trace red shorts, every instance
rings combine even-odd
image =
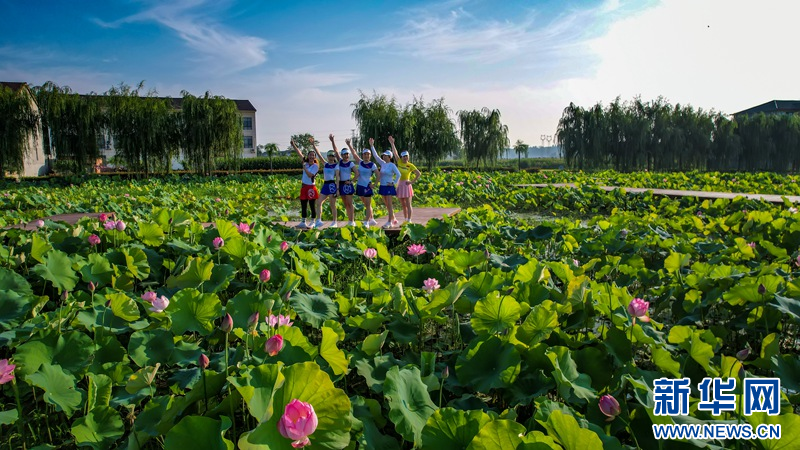
[[[300,200],[316,200],[319,196],[316,185],[307,185],[303,184],[301,188],[300,196]]]

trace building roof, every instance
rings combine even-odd
[[[10,82],[0,81],[0,86],[8,87],[9,88],[13,91],[17,91],[21,89],[27,85],[25,82]]]
[[[733,114],[734,116],[745,115],[752,115],[760,113],[770,114],[779,113],[795,113],[800,112],[800,100],[772,100],[763,104],[743,110]]]
[[[255,112],[256,110],[252,104],[249,100],[244,100],[230,99],[234,101],[239,111],[251,111]],[[171,100],[175,109],[182,109],[182,105],[183,97],[177,98],[171,98]],[[167,98],[165,97],[159,97],[162,98]]]

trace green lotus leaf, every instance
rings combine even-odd
[[[128,322],[134,321],[140,319],[140,311],[136,302],[123,292],[114,292],[103,295],[110,303],[111,310],[114,315]]]
[[[453,273],[457,275],[464,275],[467,269],[483,264],[487,261],[487,257],[483,251],[468,251],[461,249],[452,249],[448,248],[443,251],[443,257],[446,267]]]
[[[75,439],[75,443],[80,447],[90,447],[97,450],[107,449],[123,435],[125,430],[123,423],[118,412],[114,409],[107,406],[99,406],[90,410],[87,415],[76,420],[71,429],[72,434]]]
[[[457,303],[458,310],[462,313],[472,313],[475,303],[487,297],[491,292],[499,290],[506,285],[507,281],[506,277],[499,275],[495,275],[489,272],[481,272],[469,278],[469,283],[467,284],[462,296]]]
[[[550,347],[546,353],[554,367],[553,376],[557,384],[560,395],[569,402],[582,403],[590,402],[597,398],[597,394],[591,385],[591,378],[587,375],[579,372],[570,350],[567,347]]]
[[[565,450],[603,450],[603,444],[599,437],[595,432],[581,427],[572,415],[563,413],[562,411],[556,410],[551,412],[547,420],[543,425],[548,430],[548,434],[553,437],[563,446]]]
[[[291,327],[280,327],[278,331],[284,339],[284,348],[269,362],[278,361],[282,362],[286,365],[289,365],[301,362],[313,361],[318,356],[318,349],[316,345],[311,344],[300,328],[293,326]],[[258,352],[264,354],[263,346],[263,342],[267,342],[265,337],[259,344],[258,348]]]
[[[512,384],[521,371],[521,357],[513,345],[505,343],[495,336],[482,339],[474,339],[467,348],[458,357],[456,364],[456,373],[460,382],[465,385],[471,386],[476,390],[483,393],[487,393],[492,389],[506,387]]]
[[[12,329],[19,325],[21,319],[27,316],[30,312],[32,308],[30,295],[24,295],[12,290],[2,290],[0,293],[0,329]],[[11,273],[16,276],[25,280],[17,274]],[[4,274],[0,272],[0,277],[4,277]]]
[[[495,420],[489,422],[480,429],[466,448],[468,450],[515,450],[523,441],[522,437],[527,431],[524,426],[516,422],[509,420]]]
[[[246,329],[249,318],[258,311],[260,320],[266,319],[269,314],[270,308],[270,302],[272,302],[273,307],[278,299],[276,295],[262,292],[247,290],[242,290],[229,300],[225,306],[226,313],[230,314],[233,320],[234,327]]]
[[[72,262],[67,254],[59,250],[52,250],[43,257],[44,262],[36,265],[31,270],[45,280],[51,282],[53,286],[62,291],[72,291],[77,284],[78,278],[72,268]]]
[[[173,339],[173,333],[167,330],[161,329],[135,331],[131,334],[128,346],[128,353],[131,359],[140,367],[153,366],[157,363],[165,363],[170,361],[172,353],[175,351],[175,345]]]
[[[325,272],[326,268],[319,259],[316,253],[303,250],[297,246],[293,246],[292,251],[296,256],[292,256],[295,262],[295,270],[303,279],[310,288],[317,292],[322,292],[323,287],[320,277]]]
[[[127,273],[134,278],[140,280],[144,280],[150,275],[150,266],[146,255],[142,249],[134,247],[127,247],[114,251],[108,252],[106,256],[110,263],[122,268],[126,269]]]
[[[22,276],[5,268],[0,268],[0,303],[9,296],[18,297],[23,297],[32,296],[33,292],[30,283]]]
[[[53,248],[47,240],[42,237],[38,234],[33,234],[31,241],[31,248],[30,253],[32,258],[40,263],[44,263],[45,261],[44,256]]]
[[[19,417],[18,410],[16,409],[12,409],[8,410],[0,411],[0,425],[10,425],[16,422]]]
[[[235,267],[228,264],[223,264],[219,265],[215,265],[212,269],[212,274],[210,279],[202,284],[200,288],[203,292],[210,293],[215,293],[220,292],[227,288],[234,278],[236,270]]]
[[[194,331],[207,335],[214,331],[215,326],[214,321],[221,316],[222,308],[220,300],[216,294],[210,293],[203,294],[195,289],[188,288],[178,291],[172,298],[168,310],[172,320],[172,332],[176,335],[180,335],[188,331]]]
[[[221,252],[230,256],[236,263],[237,267],[240,266],[243,260],[247,255],[250,249],[250,245],[245,240],[240,237],[236,237],[229,240],[225,240],[225,245],[220,250]]]
[[[179,289],[188,288],[199,288],[204,282],[211,281],[214,264],[212,261],[207,261],[200,257],[189,257],[182,273],[176,276],[172,274],[166,281],[167,287]]]
[[[325,320],[338,318],[338,309],[335,303],[327,295],[319,293],[315,294],[295,293],[290,298],[290,303],[296,312],[299,318],[313,327],[319,329]]]
[[[449,284],[443,288],[435,291],[431,294],[429,302],[421,307],[421,310],[425,312],[427,316],[435,316],[443,309],[458,302],[470,286],[472,282],[464,280],[463,278]]]
[[[559,327],[558,314],[552,301],[547,300],[542,303],[533,307],[531,311],[517,331],[516,338],[530,346],[538,343],[548,338],[552,332]]]
[[[216,221],[215,226],[216,233],[212,232],[211,234],[215,234],[223,239],[226,246],[229,241],[237,238],[241,239],[241,235],[238,230],[237,225],[230,221],[226,221]]]
[[[400,450],[400,445],[395,438],[383,434],[379,431],[385,424],[385,419],[383,418],[380,404],[375,399],[366,399],[360,396],[351,397],[352,411],[354,421],[353,426],[353,431],[357,441],[362,448],[369,448],[393,450]]]
[[[108,376],[100,374],[98,375],[91,372],[87,374],[88,381],[87,396],[87,408],[90,410],[96,407],[101,407],[108,406],[112,395],[113,380]]]
[[[218,420],[200,416],[187,416],[182,419],[167,433],[164,443],[164,450],[171,450],[201,449],[216,450],[234,450],[234,444],[229,440],[224,437],[225,431],[231,427],[231,420],[225,416]]]
[[[138,227],[137,236],[142,243],[147,246],[156,247],[160,246],[164,242],[165,236],[163,229],[158,224],[150,222],[138,222]]]
[[[81,267],[80,271],[83,281],[87,283],[92,281],[96,286],[105,285],[109,285],[112,283],[115,273],[114,268],[105,256],[95,253],[91,253],[88,257],[88,263]]]
[[[422,448],[442,449],[465,448],[470,444],[482,428],[493,419],[481,410],[465,411],[447,407],[438,410],[429,417],[421,435]]]
[[[419,369],[415,367],[401,369],[395,365],[386,374],[386,379],[383,384],[383,392],[389,406],[389,418],[395,425],[397,431],[406,440],[412,442],[416,445],[420,444],[422,431],[428,419],[437,409],[430,397],[426,385],[422,382]]]
[[[371,390],[377,393],[383,393],[383,386],[388,370],[400,363],[390,352],[376,357],[371,360],[367,359],[358,359],[355,363],[358,372],[366,381]]]
[[[21,376],[29,375],[40,370],[43,365],[58,365],[59,369],[80,378],[86,373],[94,351],[94,345],[91,338],[82,332],[74,331],[63,332],[60,336],[55,330],[51,330],[40,338],[34,338],[20,345],[15,355],[15,359],[17,366],[16,373]]]
[[[388,335],[388,330],[378,334],[371,334],[366,337],[361,345],[361,349],[367,356],[371,357],[380,351],[383,346]]]
[[[331,328],[324,326],[322,328],[322,340],[320,346],[319,355],[329,364],[332,371],[335,376],[346,375],[349,371],[349,357],[345,355],[344,351],[336,347],[339,338],[335,331]]]
[[[770,301],[771,304],[788,318],[797,323],[800,322],[800,300],[792,298],[784,297],[779,295],[775,295],[773,300]]]
[[[229,381],[238,391],[246,403],[250,413],[259,423],[264,422],[270,419],[274,413],[273,406],[273,400],[276,390],[280,389],[283,385],[285,378],[281,371],[283,367],[282,363],[276,364],[264,364],[241,371],[239,377],[228,377]]]
[[[347,447],[350,442],[350,433],[351,423],[349,419],[351,407],[350,400],[342,390],[335,388],[330,378],[316,363],[306,362],[285,367],[282,373],[285,378],[284,385],[275,392],[273,403],[273,415],[269,420],[258,425],[248,437],[246,442],[250,445],[268,445],[271,450],[292,450],[291,441],[278,433],[277,422],[283,414],[288,403],[295,399],[311,404],[318,418],[317,430],[309,436],[312,447],[335,450]]]
[[[520,317],[520,305],[512,296],[501,296],[499,292],[495,291],[476,303],[474,309],[471,319],[471,323],[474,330],[479,334],[500,334],[512,327]]]
[[[780,439],[765,439],[759,440],[759,446],[765,450],[787,450],[794,449],[799,441],[800,437],[800,415],[796,414],[784,414],[771,416],[763,412],[757,412],[745,417],[754,429],[762,424],[774,426],[779,424],[781,434]]]
[[[138,370],[130,376],[126,384],[125,389],[129,394],[136,394],[144,389],[149,388],[152,395],[154,389],[153,385],[158,371],[160,367],[161,363],[156,363],[155,366],[147,366]]]
[[[45,391],[43,397],[46,402],[55,405],[69,417],[80,408],[82,401],[82,394],[75,386],[75,378],[71,375],[63,370],[60,365],[43,364],[36,373],[27,376],[27,381]]]

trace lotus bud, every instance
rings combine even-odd
[[[198,359],[198,365],[201,369],[205,369],[209,366],[210,362],[209,358],[204,354],[201,354]]]
[[[749,347],[748,347],[736,353],[736,358],[741,361],[745,361],[749,356],[750,355],[750,351]]]
[[[259,276],[259,280],[264,283],[268,282],[270,280],[271,276],[271,272],[267,269],[263,269],[260,274]]]
[[[613,396],[609,395],[603,395],[599,401],[599,408],[603,414],[609,417],[609,421],[612,420],[621,413],[621,409],[619,403]]]
[[[763,284],[759,284],[758,289],[758,294],[760,295],[764,295],[766,292],[766,288]]]
[[[226,314],[226,315],[223,319],[221,326],[220,324],[220,329],[225,333],[229,333],[232,331],[233,327],[233,322],[232,318],[230,314]]]
[[[88,284],[88,287],[90,292],[94,292],[96,289],[96,284],[90,281]]]
[[[274,356],[278,354],[282,349],[284,345],[284,339],[280,334],[276,334],[267,340],[265,344],[265,350],[270,356]]]

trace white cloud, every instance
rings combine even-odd
[[[127,23],[144,22],[155,22],[172,30],[191,48],[201,55],[201,61],[212,63],[211,68],[223,73],[231,73],[258,66],[267,61],[266,49],[271,44],[262,38],[246,35],[224,27],[209,18],[209,4],[202,0],[184,0],[175,2],[155,3],[152,7],[133,15],[110,22],[94,19],[95,23],[104,28],[117,28]],[[201,15],[200,10],[205,11]]]

